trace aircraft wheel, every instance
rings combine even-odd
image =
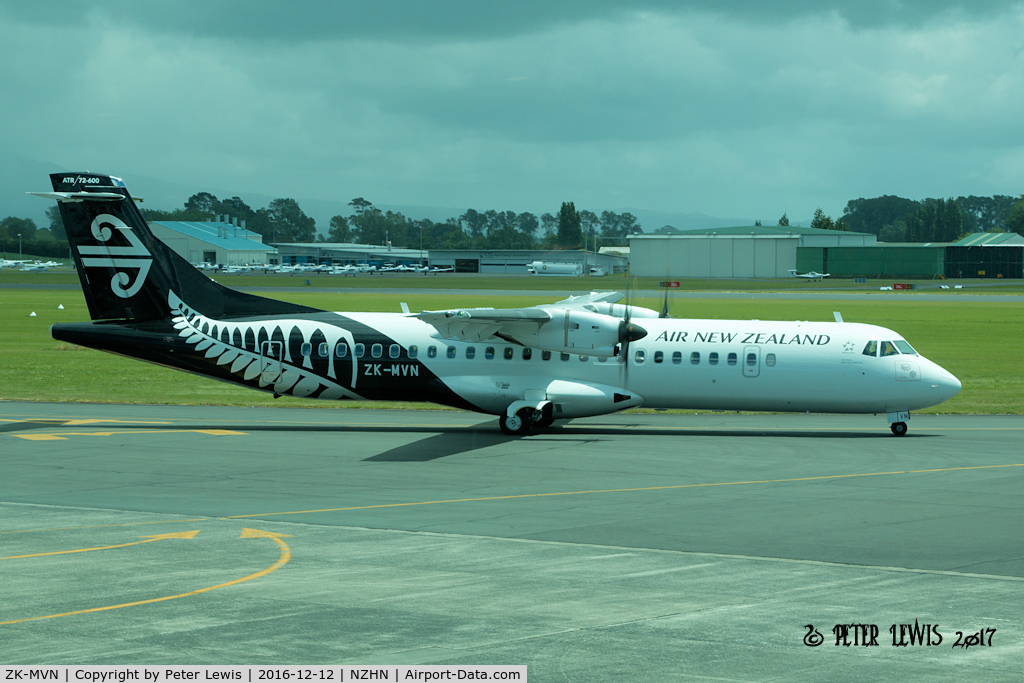
[[[904,436],[908,430],[908,425],[904,422],[896,422],[891,424],[891,429],[892,433],[896,436]]]
[[[523,408],[510,417],[503,413],[499,416],[499,425],[501,429],[505,434],[515,436],[522,436],[528,433],[532,425],[531,414],[530,416],[531,409],[527,408]]]
[[[536,428],[546,428],[550,427],[553,423],[555,419],[552,417],[548,418],[542,418],[536,422],[532,425]]]

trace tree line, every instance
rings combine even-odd
[[[246,229],[261,234],[266,242],[322,242],[373,244],[418,249],[575,249],[585,247],[626,245],[628,235],[643,232],[637,219],[632,213],[577,211],[573,202],[564,202],[557,215],[546,213],[539,216],[526,212],[469,209],[459,216],[438,222],[428,219],[411,219],[398,212],[381,210],[360,196],[350,201],[351,215],[336,215],[331,218],[326,236],[317,231],[315,221],[304,213],[296,200],[288,198],[275,199],[265,208],[255,210],[238,197],[222,200],[207,191],[191,195],[180,210],[168,211],[141,209],[147,221],[204,221],[220,215],[246,221]]]
[[[635,215],[625,212],[577,210],[573,202],[564,202],[556,214],[469,209],[440,223],[427,219],[412,220],[399,212],[383,211],[360,196],[349,202],[353,214],[332,216],[326,236],[317,231],[315,220],[304,213],[295,198],[274,198],[266,207],[255,210],[238,197],[223,200],[206,191],[191,195],[182,208],[170,211],[141,208],[146,221],[206,221],[220,215],[246,222],[246,228],[263,236],[265,242],[350,242],[420,249],[572,249],[627,245],[627,236],[644,232]],[[881,242],[950,242],[972,232],[1024,232],[1024,194],[1016,198],[1004,195],[913,200],[890,195],[849,200],[841,217],[834,219],[817,208],[810,227],[875,234]],[[49,226],[41,230],[32,219],[9,216],[0,222],[0,236],[6,252],[17,249],[17,234],[21,234],[22,253],[58,257],[67,255],[67,238],[57,205],[46,211]],[[777,221],[780,226],[790,225],[786,213]],[[655,232],[670,232],[666,227]]]
[[[841,221],[852,231],[874,234],[883,242],[952,242],[967,234],[978,232],[1015,232],[1024,234],[1024,194],[1016,198],[1004,195],[985,197],[973,196],[943,199],[930,198],[918,201],[890,195],[869,199],[861,198],[849,201],[844,209]]]
[[[416,249],[576,249],[585,247],[624,245],[627,235],[643,232],[636,217],[629,213],[602,212],[600,216],[588,210],[578,211],[573,202],[563,202],[558,214],[545,213],[538,216],[525,212],[469,209],[459,216],[438,222],[427,219],[412,220],[397,212],[380,210],[364,198],[358,197],[349,202],[354,212],[349,216],[332,216],[326,242],[354,242],[364,244],[385,244]]]

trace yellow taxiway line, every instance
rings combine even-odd
[[[844,474],[781,479],[740,481],[625,488],[524,494],[398,503],[279,512],[272,512],[227,516],[220,519],[239,519],[253,517],[261,517],[385,508],[517,499],[594,494],[649,491],[712,487],[832,480],[867,477],[961,471],[1017,467],[1024,467],[1024,463],[1014,464],[974,466],[917,470]]]
[[[201,532],[198,530],[193,531],[177,532],[143,537],[145,540],[114,545],[98,547],[92,547],[76,549],[29,554],[24,555],[0,557],[0,560],[8,560],[69,554],[128,547],[152,542],[160,540],[175,539],[191,539]]]
[[[132,434],[154,434],[177,433],[196,433],[217,436],[248,435],[246,432],[218,429],[183,429],[181,430],[127,430],[84,432],[36,433],[22,434],[11,434],[17,438],[33,441],[67,440],[68,436],[110,436]]]
[[[288,545],[280,539],[288,535],[246,528],[242,530],[241,538],[270,538],[280,547],[281,553],[277,561],[265,569],[241,578],[215,585],[179,594],[101,607],[84,609],[61,613],[31,617],[0,622],[0,626],[38,620],[47,619],[105,611],[153,603],[188,597],[250,581],[272,573],[289,562],[291,558],[291,551]]]

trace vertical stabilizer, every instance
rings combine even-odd
[[[31,193],[57,200],[92,319],[145,321],[161,319],[169,316],[168,293],[173,291],[180,299],[214,317],[286,314],[318,310],[234,291],[218,284],[196,269],[153,235],[123,182],[115,177],[87,172],[50,174],[54,192]]]

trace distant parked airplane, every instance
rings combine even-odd
[[[830,276],[830,274],[826,273],[819,273],[815,271],[810,271],[807,273],[802,274],[798,273],[796,269],[790,269],[789,271],[794,277],[808,279],[821,280]]]

